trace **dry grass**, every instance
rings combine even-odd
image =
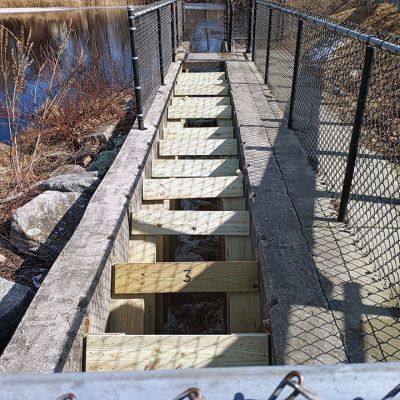
[[[1,0],[1,7],[8,7],[12,8],[17,7],[74,7],[97,6],[114,6],[132,4],[144,4],[141,0],[131,2],[128,0],[69,0],[65,1],[61,0]]]
[[[21,113],[21,94],[25,91],[27,67],[34,62],[35,56],[31,52],[30,34],[21,30],[20,37],[15,37],[5,28],[0,26],[0,78],[5,89],[5,98],[0,104],[0,109],[8,119],[10,128],[13,132],[11,146],[0,144],[0,232],[2,223],[9,219],[14,209],[28,201],[35,193],[35,184],[48,176],[50,172],[59,166],[71,162],[76,154],[85,146],[85,137],[93,132],[97,126],[108,121],[121,120],[125,115],[125,106],[127,98],[131,92],[130,84],[124,82],[119,75],[120,67],[113,65],[113,61],[94,49],[91,55],[92,60],[89,67],[83,51],[78,51],[72,67],[67,74],[62,64],[68,42],[73,34],[70,27],[64,40],[55,48],[48,47],[42,50],[40,58],[46,60],[39,66],[37,80],[47,82],[47,97],[36,110],[28,115]],[[105,78],[102,67],[106,62],[109,67],[109,78]],[[9,51],[9,40],[12,40],[15,50]],[[21,120],[29,121],[27,129],[21,124]],[[99,150],[92,147],[90,151]]]
[[[354,24],[362,25],[377,31],[389,33],[396,35],[400,35],[400,15],[395,5],[385,3],[381,4],[371,4],[367,1],[353,0],[349,1],[339,0],[289,0],[288,5],[298,8],[315,12],[319,14],[328,16],[338,21],[356,23]]]

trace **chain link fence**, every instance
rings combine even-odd
[[[372,64],[372,71],[369,87],[362,84],[365,65],[366,43],[346,35],[346,29],[340,30],[329,28],[277,4],[262,0],[257,0],[254,46],[254,61],[268,84],[306,153],[312,165],[322,176],[333,197],[333,205],[339,209],[349,157],[349,146],[352,138],[357,109],[360,105],[360,87],[367,95],[363,123],[361,127],[352,185],[347,206],[346,220],[356,236],[356,243],[373,262],[379,279],[395,301],[399,304],[400,290],[400,195],[400,80],[398,72],[400,68],[399,39],[394,37],[391,49],[375,46],[375,60]]]
[[[190,43],[190,52],[222,52],[227,33],[227,3],[223,1],[203,1],[201,2],[188,2],[184,3],[184,15],[185,27],[183,36],[183,40]]]
[[[178,0],[172,0],[154,3],[135,12],[134,16],[136,29],[134,38],[136,49],[136,54],[132,56],[134,57],[134,69],[137,56],[137,70],[140,80],[140,84],[135,83],[136,95],[136,109],[138,116],[142,113],[146,115],[161,84],[162,84],[171,64],[174,60],[175,51],[181,41],[183,33],[183,3]],[[141,106],[137,103],[141,102]]]

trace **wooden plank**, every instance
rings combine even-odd
[[[110,332],[114,332],[131,334],[142,333],[146,330],[144,329],[145,309],[145,302],[144,298],[128,298],[125,297],[120,299],[116,298],[112,298],[111,309],[111,313],[109,329]]]
[[[159,211],[150,211],[140,210],[132,213],[132,235],[155,235],[159,234],[166,235],[175,235],[179,234],[196,235],[250,235],[250,228],[249,213],[246,211],[239,211],[235,212],[229,211]]]
[[[173,97],[171,101],[172,107],[191,107],[189,108],[198,107],[213,107],[217,106],[230,105],[231,101],[230,97],[226,96],[219,96],[217,97]]]
[[[168,108],[168,118],[171,119],[232,119],[232,107],[228,105],[213,106],[205,105],[194,105],[193,107],[183,106],[179,105],[173,105]]]
[[[156,312],[155,301],[155,296],[152,294],[138,294],[123,298],[114,295],[111,301],[111,311],[109,321],[109,328],[110,332],[114,332],[130,334],[155,333],[155,316]],[[157,236],[143,235],[138,235],[130,237],[129,248],[128,262],[147,262],[151,263],[157,261],[157,248],[160,244],[160,240]],[[164,209],[164,201],[151,201],[142,205],[143,209]]]
[[[212,72],[196,72],[180,73],[177,78],[188,78],[188,79],[193,81],[194,77],[201,78],[208,78],[221,79],[225,79],[225,72],[221,71],[216,71]]]
[[[113,294],[122,295],[140,293],[167,293],[190,292],[258,292],[258,266],[257,262],[231,262],[220,261],[216,262],[177,262],[121,264],[114,265],[114,275]]]
[[[174,95],[177,96],[225,96],[229,95],[229,88],[227,84],[203,84],[205,85],[197,84],[188,84],[182,83],[176,85],[174,89]]]
[[[228,139],[233,138],[234,131],[233,127],[217,127],[183,128],[178,129],[175,127],[170,126],[168,124],[164,132],[164,139],[179,139],[181,140],[186,138],[192,140],[220,139]]]
[[[229,292],[227,295],[227,312],[228,316],[227,321],[227,332],[260,332],[261,328],[260,293],[237,293]],[[241,236],[224,236],[225,258],[228,261],[248,261],[255,260],[255,256],[250,236],[245,237]],[[223,198],[223,210],[246,210],[245,197],[241,198]]]
[[[177,84],[182,84],[186,83],[199,84],[226,82],[226,80],[225,73],[186,73],[182,74],[179,74],[177,78]]]
[[[243,178],[236,176],[230,176],[226,177],[186,178],[151,179],[145,179],[143,185],[143,200],[169,199],[188,199],[205,198],[240,197],[244,195],[243,182]]]
[[[237,156],[238,152],[237,143],[237,139],[221,139],[199,140],[181,140],[170,139],[159,141],[159,150],[160,156]]]
[[[153,160],[152,165],[152,177],[158,178],[200,177],[227,176],[235,176],[236,172],[239,168],[239,160],[235,159],[211,159],[207,160],[201,159],[196,160]]]
[[[223,367],[268,365],[268,336],[264,334],[244,334],[242,335],[120,335],[89,335],[86,339],[86,371],[118,371],[141,370],[156,370],[186,368]]]

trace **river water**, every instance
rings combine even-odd
[[[102,55],[104,76],[108,76],[110,72],[109,60],[112,60],[114,67],[119,69],[118,74],[121,78],[126,80],[131,79],[131,69],[129,37],[127,26],[127,16],[126,7],[117,9],[111,9],[87,10],[54,12],[10,14],[0,14],[0,23],[16,35],[20,35],[21,27],[26,33],[31,31],[31,39],[33,43],[32,55],[35,61],[27,70],[26,83],[21,99],[22,118],[32,112],[41,105],[47,94],[48,86],[48,79],[38,79],[38,69],[43,61],[42,50],[50,45],[54,48],[66,37],[69,24],[73,31],[70,37],[61,61],[63,73],[67,76],[78,54],[84,56],[88,67],[93,60],[92,56],[96,50]],[[0,141],[7,142],[10,136],[7,121],[3,107],[0,116]],[[0,102],[4,103],[5,82],[0,70]],[[16,43],[9,39],[8,48],[9,57]],[[7,83],[12,87],[12,82]]]

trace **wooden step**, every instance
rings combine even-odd
[[[89,335],[86,339],[86,345],[85,370],[89,372],[101,371],[165,370],[169,369],[214,367],[232,367],[264,365],[268,365],[268,334],[236,334],[234,335],[106,335]]]
[[[216,127],[184,128],[168,127],[168,124],[164,132],[164,139],[184,139],[186,138],[192,140],[222,139],[226,139],[233,138],[234,131],[233,127]]]
[[[218,177],[196,178],[179,178],[157,179],[145,179],[143,186],[143,200],[148,200],[185,199],[208,198],[241,197],[244,195],[243,182],[243,177]]]
[[[152,177],[157,178],[202,177],[225,176],[235,176],[236,172],[239,168],[239,160],[235,159],[201,159],[197,160],[153,160],[152,165]]]
[[[196,107],[211,107],[227,105],[231,105],[231,100],[229,96],[218,96],[214,97],[173,97],[171,101],[172,107],[178,106],[181,107],[187,107],[191,108]]]
[[[211,101],[209,104],[203,103],[205,104],[194,105],[191,107],[187,106],[175,105],[170,106],[168,110],[168,118],[171,119],[232,119],[232,107],[228,105],[222,105],[216,106]]]
[[[170,139],[159,141],[159,152],[160,156],[238,156],[237,139],[221,139],[199,140],[189,140]]]
[[[190,292],[258,292],[258,266],[257,262],[233,262],[216,261],[212,262],[173,262],[151,263],[138,263],[116,264],[114,267],[113,295],[131,295],[141,293],[167,293]]]
[[[177,80],[179,82],[189,82],[202,83],[207,82],[224,81],[226,80],[225,73],[223,72],[205,72],[201,73],[182,73],[178,75]]]
[[[154,210],[141,210],[132,212],[132,235],[177,235],[181,234],[194,235],[225,235],[246,236],[250,234],[250,220],[248,211],[174,211],[168,210],[164,211]]]
[[[174,95],[177,96],[227,96],[229,93],[229,86],[225,83],[205,83],[205,84],[185,82],[180,81],[174,88]]]

